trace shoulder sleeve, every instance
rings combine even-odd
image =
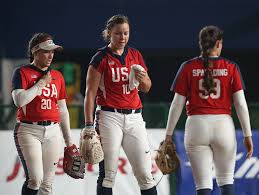
[[[67,97],[66,89],[65,85],[65,81],[63,76],[59,71],[58,74],[59,72],[60,86],[60,90],[58,99],[60,100],[68,98]]]
[[[92,65],[98,72],[102,73],[104,68],[103,62],[104,56],[105,58],[105,53],[102,51],[98,51],[92,58],[89,64],[90,65]]]
[[[13,71],[12,80],[12,91],[18,89],[23,89],[22,86],[22,80],[21,75],[20,68],[21,67],[17,68]]]
[[[179,69],[173,82],[171,86],[170,90],[183,96],[187,97],[188,89],[188,76],[187,72],[186,63],[183,63]]]
[[[245,90],[245,86],[244,81],[241,74],[239,66],[236,64],[234,64],[234,68],[232,80],[232,93],[234,93],[238,91],[243,89],[244,90]]]

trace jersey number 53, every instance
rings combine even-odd
[[[199,82],[199,97],[203,99],[208,99],[210,96],[212,99],[216,99],[220,98],[221,89],[220,88],[220,80],[218,79],[213,79],[215,87],[214,85],[214,93],[210,93],[209,95],[204,95],[207,94],[208,94],[206,89],[203,87],[204,79],[200,79]]]

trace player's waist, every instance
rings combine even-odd
[[[213,107],[215,108],[211,107],[199,107],[191,108],[187,106],[187,114],[188,116],[193,115],[198,115],[215,114],[226,114],[231,115],[231,108],[219,108]]]
[[[97,108],[97,110],[109,111],[110,112],[115,112],[123,114],[129,114],[140,113],[142,112],[142,108],[133,109],[129,109],[115,108],[107,106],[102,106],[98,105]]]
[[[22,120],[20,122],[22,123],[31,124],[43,126],[47,126],[56,124],[57,122],[52,121],[48,120],[34,122],[30,121]]]

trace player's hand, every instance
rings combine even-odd
[[[250,136],[248,137],[244,137],[244,145],[247,151],[246,159],[247,158],[251,158],[253,154],[253,144],[252,137]]]
[[[36,84],[40,90],[39,94],[40,93],[41,94],[42,87],[43,89],[46,85],[51,83],[52,79],[50,72],[49,70],[47,73],[48,74],[43,75],[40,79]]]
[[[88,139],[94,137],[92,136],[96,134],[96,133],[93,125],[86,125],[82,130],[80,135],[80,139],[86,139],[86,138]]]
[[[47,73],[48,74],[43,75],[41,78],[45,83],[46,85],[51,83],[52,79],[50,72],[49,70]]]
[[[172,143],[172,135],[166,135],[165,142],[168,143]]]
[[[146,71],[142,71],[135,69],[134,68],[135,74],[136,81],[137,79],[140,83],[143,82],[143,81],[146,77],[147,76],[147,72]]]

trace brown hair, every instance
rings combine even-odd
[[[117,24],[122,24],[126,23],[129,24],[129,20],[127,16],[122,15],[118,14],[120,15],[115,15],[108,19],[106,23],[105,29],[103,30],[102,35],[105,41],[108,42],[110,41],[110,33],[113,27]]]
[[[34,58],[32,53],[31,50],[32,48],[38,44],[47,40],[53,39],[52,36],[46,33],[35,33],[30,40],[28,44],[28,49],[27,51],[29,59],[30,57],[30,62],[32,62]]]
[[[205,68],[204,79],[203,87],[206,89],[209,94],[213,92],[214,90],[214,86],[213,75],[212,71],[213,63],[209,61],[209,55],[211,51],[212,48],[214,48],[216,41],[224,39],[223,38],[223,32],[219,27],[215,26],[207,26],[203,28],[202,28],[199,34],[199,44],[201,52],[203,59],[204,64],[203,62]]]

